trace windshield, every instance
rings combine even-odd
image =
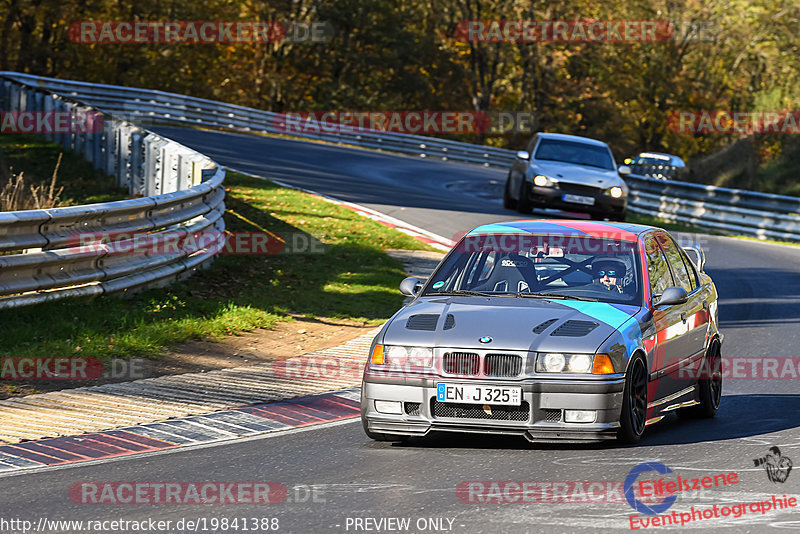
[[[606,147],[577,142],[552,139],[542,139],[539,143],[536,150],[535,159],[542,160],[550,160],[590,166],[610,170],[614,170],[614,163],[609,151]]]
[[[468,236],[457,245],[427,283],[422,295],[472,294],[532,298],[573,299],[639,305],[641,301],[641,279],[636,244],[632,242],[583,236],[490,234],[479,236]]]
[[[667,157],[645,156],[638,156],[632,159],[632,164],[647,165],[659,165],[672,166],[671,158]]]

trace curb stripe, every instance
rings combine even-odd
[[[350,419],[360,415],[360,402],[353,399],[358,398],[360,387],[343,391],[255,405],[226,411],[144,424],[117,430],[47,439],[0,446],[0,473],[50,466],[59,466],[152,452],[211,442],[222,441],[260,434]]]

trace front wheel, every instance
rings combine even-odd
[[[529,199],[524,175],[521,178],[518,198],[516,208],[519,213],[526,214],[530,214],[532,210],[532,206]]]
[[[507,209],[515,209],[517,204],[517,200],[513,199],[510,193],[511,177],[510,172],[504,188],[503,203],[503,207]]]
[[[620,421],[621,426],[618,432],[618,438],[622,443],[633,444],[638,443],[642,436],[646,425],[647,405],[647,372],[644,359],[638,354],[630,363],[626,376],[623,394],[623,403]]]

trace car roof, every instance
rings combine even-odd
[[[601,141],[591,138],[567,134],[551,133],[540,132],[538,134],[540,138],[547,139],[553,139],[577,142],[581,142],[587,144],[606,147],[609,145]]]
[[[496,234],[534,234],[563,235],[583,237],[599,237],[609,239],[617,239],[625,241],[636,241],[643,232],[657,228],[651,226],[621,222],[608,222],[581,220],[540,219],[528,220],[504,221],[479,226],[468,232],[468,236]]]
[[[663,153],[655,152],[641,152],[635,157],[642,157],[644,158],[649,157],[659,159],[666,159],[673,163],[679,162],[685,165],[685,162],[679,156],[672,154]]]

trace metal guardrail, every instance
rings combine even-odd
[[[0,308],[12,308],[65,297],[99,295],[125,292],[151,285],[161,285],[189,275],[209,263],[224,245],[224,170],[208,157],[109,114],[102,113],[102,128],[74,133],[46,133],[45,137],[83,155],[96,168],[116,177],[117,184],[128,188],[132,196],[142,196],[130,200],[48,209],[0,212]],[[0,80],[0,110],[20,112],[90,112],[95,110],[85,104],[30,84],[6,78]],[[190,239],[201,234],[205,239]]]
[[[647,214],[671,221],[727,233],[800,242],[800,198],[657,179],[630,174],[625,179],[631,190],[629,209],[633,212]],[[282,114],[159,91],[47,78],[1,71],[0,76],[36,85],[125,117],[140,124],[160,124],[183,125],[277,134],[286,133]],[[291,136],[327,141],[445,160],[509,168],[515,157],[515,151],[416,135],[380,131],[340,129],[329,133],[320,125],[320,133],[290,132]]]

